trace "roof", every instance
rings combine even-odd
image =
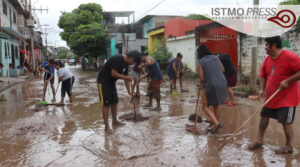
[[[106,17],[128,17],[132,15],[133,13],[134,15],[134,11],[109,11],[107,12],[103,12],[103,16]]]
[[[164,29],[165,26],[160,26],[149,30],[148,33],[161,29]]]
[[[8,39],[10,37],[5,34],[0,32],[0,39]]]
[[[178,17],[180,16],[170,15],[147,15],[143,17],[136,22],[142,22],[150,18],[155,17]]]

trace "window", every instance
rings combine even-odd
[[[2,0],[3,12],[6,16],[8,15],[7,8],[7,4],[3,1]]]
[[[19,58],[19,55],[18,48],[19,47],[15,46],[15,57],[18,58]]]
[[[16,14],[17,13],[13,12],[13,23],[17,24],[15,23],[17,23],[16,21],[17,19],[16,18]]]
[[[14,58],[15,54],[14,45],[12,43],[11,45],[11,54]]]
[[[9,46],[7,42],[3,43],[5,44],[5,57],[8,57],[9,55]]]

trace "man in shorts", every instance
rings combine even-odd
[[[149,76],[151,80],[148,87],[147,92],[147,93],[149,97],[149,104],[145,105],[144,107],[148,108],[152,107],[152,103],[154,97],[155,98],[157,102],[157,107],[152,110],[157,111],[161,111],[160,98],[161,98],[160,93],[160,86],[162,82],[163,77],[161,72],[160,67],[158,63],[154,58],[147,55],[148,54],[143,54],[142,56],[143,66],[147,67],[148,73],[147,73],[140,78],[139,80],[141,80]]]
[[[284,146],[276,150],[276,153],[281,154],[293,153],[293,148],[292,144],[293,136],[293,131],[292,124],[294,120],[296,110],[296,106],[298,105],[300,100],[299,91],[300,67],[300,59],[298,55],[288,50],[283,50],[282,45],[281,38],[278,36],[274,37],[266,38],[266,44],[265,49],[268,55],[265,59],[261,68],[260,74],[261,80],[261,87],[260,94],[262,97],[265,93],[265,98],[266,100],[280,88],[280,92],[262,109],[261,116],[258,133],[256,141],[248,145],[248,149],[253,150],[259,148],[263,145],[263,139],[265,131],[268,126],[270,118],[277,119],[278,122],[282,124],[286,138],[286,142]]]
[[[182,84],[183,70],[183,66],[182,59],[183,57],[181,53],[177,53],[177,57],[172,59],[169,64],[167,68],[167,73],[169,77],[170,81],[170,93],[172,93],[173,89],[176,89],[176,80],[178,79],[180,84],[180,88],[182,91]]]
[[[43,96],[42,101],[45,101],[45,97],[47,89],[48,83],[50,82],[51,87],[53,95],[52,103],[56,101],[55,94],[54,82],[55,78],[54,80],[55,70],[53,65],[55,62],[56,61],[52,59],[48,61],[46,61],[43,63],[38,67],[39,70],[44,72],[44,81]]]
[[[128,75],[128,65],[132,65],[136,62],[140,61],[140,53],[137,51],[132,51],[125,55],[117,55],[110,57],[104,65],[104,66],[99,72],[97,80],[100,100],[100,103],[102,107],[102,111],[105,127],[105,132],[111,135],[112,131],[108,122],[109,112],[109,108],[111,108],[112,116],[112,126],[121,126],[124,124],[117,120],[117,111],[118,97],[116,85],[116,80],[120,79],[124,80],[128,94],[132,96],[134,95],[130,89],[132,79],[132,75]]]

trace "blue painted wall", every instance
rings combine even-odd
[[[114,56],[116,53],[116,42],[118,42],[114,39],[111,39],[111,56]]]
[[[149,19],[144,21],[144,27],[143,34],[144,38],[148,38],[148,31],[152,29],[154,29],[155,25],[154,24],[154,18],[152,17],[150,18]]]
[[[7,76],[8,71],[9,67],[9,63],[10,65],[12,62],[12,50],[11,46],[12,44],[16,46],[17,46],[17,56],[15,58],[15,68],[16,70],[19,65],[20,67],[20,59],[19,46],[18,41],[9,39],[8,40],[4,39],[0,39],[1,42],[0,43],[1,52],[0,53],[0,61],[4,66],[0,73],[3,76]],[[5,55],[5,42],[8,42],[9,47],[8,51],[9,55],[7,58]],[[14,70],[12,70],[12,74],[13,73],[14,73]],[[16,76],[13,74],[12,75],[12,76]]]

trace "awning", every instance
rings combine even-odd
[[[22,53],[30,55],[32,54],[24,50],[20,49],[19,52]]]
[[[8,39],[10,37],[5,34],[0,32],[0,39]]]
[[[2,30],[6,33],[14,37],[24,39],[24,40],[28,38],[27,37],[21,33],[15,30],[10,27],[1,27]]]

